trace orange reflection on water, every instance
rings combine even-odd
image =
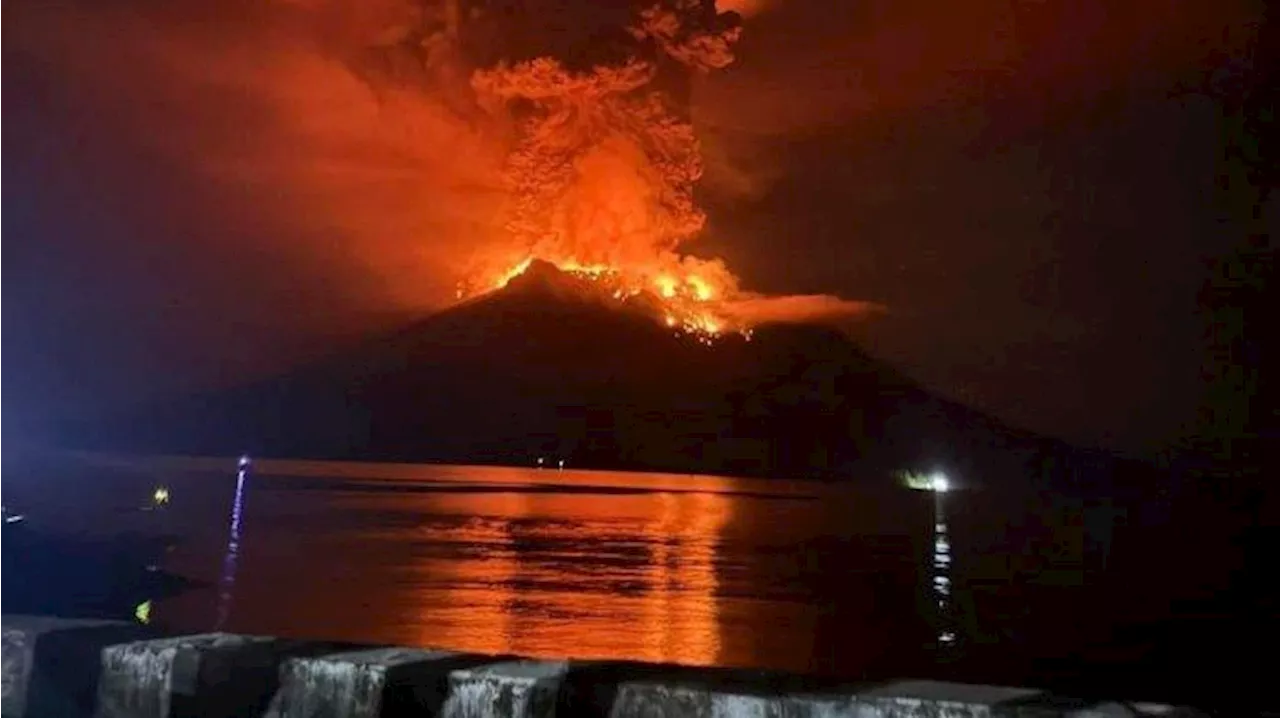
[[[532,493],[513,488],[494,492],[430,494],[426,510],[443,520],[428,521],[411,538],[442,549],[415,561],[411,569],[420,612],[420,644],[460,650],[557,657],[573,646],[574,656],[702,664],[716,664],[721,650],[715,559],[724,528],[731,517],[731,497],[713,493],[645,492]],[[615,488],[635,485],[635,475],[596,476]]]

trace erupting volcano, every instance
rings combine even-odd
[[[651,318],[669,303],[647,289],[622,302],[606,291],[610,277],[567,271],[536,259],[502,287],[312,365],[234,389],[149,408],[134,415],[64,431],[86,448],[208,455],[248,452],[254,455],[344,459],[534,465],[541,456],[565,461],[568,467],[840,478],[859,472],[887,476],[886,469],[943,464],[959,472],[1020,474],[1024,460],[1047,445],[1040,440],[933,394],[867,354],[833,328],[764,322],[751,340],[727,331],[717,341],[697,332],[676,332]]]
[[[496,283],[495,290],[506,287],[512,280],[526,273],[536,261],[546,262],[569,276],[591,282],[599,292],[618,302],[641,306],[650,310],[649,314],[677,333],[693,335],[706,344],[726,331],[736,330],[749,340],[753,333],[743,322],[731,323],[720,310],[725,290],[714,285],[700,273],[681,275],[666,271],[651,277],[646,273],[631,271],[605,264],[584,265],[572,260],[553,262],[530,257],[504,273]]]
[[[503,171],[508,198],[503,225],[512,249],[484,262],[456,290],[461,300],[501,288],[539,259],[569,274],[597,282],[603,291],[622,303],[647,294],[659,300],[655,318],[677,332],[695,334],[706,343],[727,330],[748,335],[764,298],[745,294],[723,261],[683,255],[679,248],[704,228],[705,216],[694,200],[694,188],[703,171],[700,147],[680,88],[686,88],[688,75],[727,67],[733,60],[732,48],[740,33],[739,17],[733,12],[720,13],[705,0],[666,0],[639,13],[619,41],[622,59],[574,71],[556,58],[542,57],[473,71],[470,83],[479,105],[511,127],[510,150]],[[827,314],[860,311],[864,306],[821,299]]]
[[[454,0],[449,11],[401,34],[368,70],[370,87],[397,81],[395,58],[413,60],[420,74],[398,79],[416,98],[431,74],[461,95],[448,109],[486,139],[501,138],[501,148],[475,159],[477,181],[500,219],[475,231],[473,262],[452,306],[322,360],[252,383],[140,409],[127,417],[69,427],[62,434],[82,446],[154,452],[535,465],[539,458],[556,457],[570,467],[842,478],[877,469],[928,469],[941,463],[959,472],[1021,474],[1026,459],[1052,450],[1050,444],[931,393],[818,320],[864,313],[871,306],[823,295],[763,296],[744,291],[723,261],[681,252],[706,223],[693,193],[704,166],[689,110],[689,77],[729,66],[740,21],[705,0],[662,0],[637,14],[611,3],[583,0],[575,12],[600,11],[595,26],[566,23],[553,2],[491,3],[463,14]]]

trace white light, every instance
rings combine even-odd
[[[239,459],[238,464],[238,468],[242,470],[248,468],[251,463],[250,457],[246,455],[242,455]]]
[[[935,473],[932,478],[932,488],[935,492],[944,493],[948,491],[950,487],[947,477],[941,473]]]

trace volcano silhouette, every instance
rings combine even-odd
[[[674,333],[655,317],[657,299],[642,295],[622,304],[594,283],[537,262],[503,289],[432,315],[402,330],[292,373],[230,390],[166,404],[82,432],[80,444],[100,449],[225,455],[242,452],[278,457],[535,465],[539,459],[572,467],[834,478],[875,470],[976,466],[988,473],[1003,465],[1016,473],[1029,458],[1052,451],[1055,442],[1010,428],[974,410],[935,395],[866,353],[836,330],[810,325],[759,326],[752,339],[730,334],[707,346],[695,336]]]

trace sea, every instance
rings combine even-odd
[[[1177,579],[1181,557],[1160,547],[1169,512],[1144,502],[1072,497],[1038,489],[993,491],[971,477],[948,475],[944,491],[912,489],[891,480],[831,482],[543,468],[335,462],[266,459],[154,457],[65,454],[16,469],[6,460],[3,499],[47,527],[93,537],[138,531],[174,537],[162,569],[200,582],[184,594],[145,602],[144,620],[174,631],[226,631],[536,657],[635,661],[787,672],[852,679],[912,676],[1051,687],[1090,693],[1139,692],[1131,698],[1180,699],[1179,676],[1233,675],[1219,652],[1242,644],[1229,637],[1249,626],[1220,603],[1232,583],[1229,565],[1220,584],[1186,586]]]

